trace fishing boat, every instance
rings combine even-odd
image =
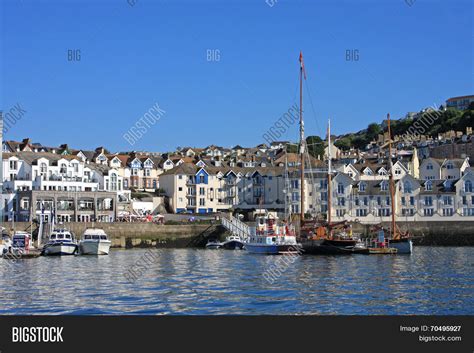
[[[108,255],[110,250],[111,245],[111,241],[109,240],[107,235],[103,229],[93,228],[87,228],[83,234],[81,240],[79,244],[79,250],[81,255]]]
[[[223,244],[216,239],[209,239],[205,247],[208,249],[214,250],[219,249],[221,248]]]
[[[73,234],[68,230],[64,228],[55,228],[51,233],[49,237],[49,241],[45,245],[43,249],[43,255],[48,256],[56,256],[73,255],[77,252],[78,246]]]
[[[380,254],[378,255],[387,254],[398,254],[398,249],[392,246],[390,240],[385,237],[385,232],[383,228],[380,228],[378,232],[377,238],[370,240],[370,244],[367,247],[366,251],[360,253],[371,254]]]
[[[287,222],[281,222],[278,218],[267,213],[263,216],[257,217],[256,222],[255,233],[250,235],[249,240],[245,243],[245,247],[250,253],[267,254],[275,255],[280,254],[297,253],[301,251],[301,245],[297,243],[294,227]]]
[[[228,250],[241,250],[244,248],[244,244],[245,245],[240,236],[235,235],[231,235],[225,238],[227,239],[222,243],[222,248]]]

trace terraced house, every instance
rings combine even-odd
[[[205,166],[198,162],[198,164],[190,163],[183,163],[174,168],[163,173],[160,177],[160,185],[164,190],[169,200],[169,206],[172,211],[177,213],[188,212],[205,213],[225,211],[235,208],[246,210],[261,208],[284,211],[284,169],[279,167],[232,167],[226,164],[218,166]]]

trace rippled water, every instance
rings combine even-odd
[[[415,247],[413,255],[385,256],[300,256],[289,266],[282,265],[283,273],[271,285],[261,274],[282,257],[255,255],[242,251],[179,249],[148,250],[157,254],[156,260],[133,285],[122,274],[145,254],[146,250],[113,250],[109,256],[93,257],[84,256],[50,257],[22,260],[12,264],[0,258],[0,314],[252,314],[470,314],[474,314],[474,248]]]

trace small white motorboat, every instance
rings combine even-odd
[[[222,247],[225,249],[230,250],[240,250],[244,248],[244,244],[245,245],[240,236],[235,235],[231,235],[225,238],[227,239],[222,243]]]
[[[55,228],[49,237],[49,241],[45,245],[43,249],[43,254],[47,256],[53,256],[74,255],[77,251],[78,246],[76,241],[72,233],[68,230],[64,228]]]
[[[111,241],[109,240],[107,235],[103,229],[94,228],[90,228],[85,231],[79,244],[79,250],[82,255],[108,255],[110,250],[111,245]]]
[[[222,247],[223,243],[220,242],[216,239],[209,239],[206,245],[206,249],[220,249]]]

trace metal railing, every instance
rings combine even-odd
[[[250,228],[248,225],[236,218],[231,215],[229,215],[227,219],[224,215],[221,219],[222,223],[222,224],[226,229],[234,235],[241,237],[242,240],[246,241],[250,236],[251,235]]]

